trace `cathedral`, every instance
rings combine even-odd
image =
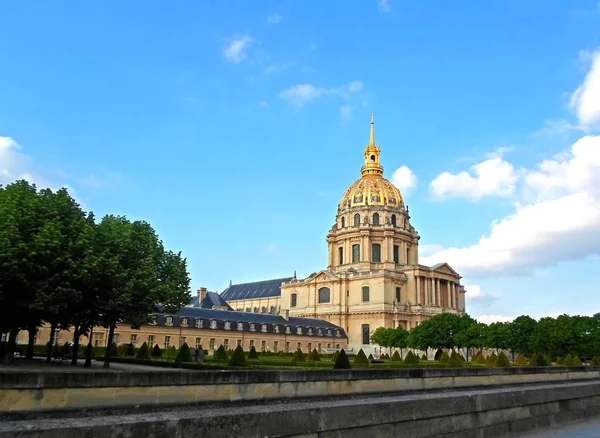
[[[371,350],[370,335],[379,327],[410,329],[437,314],[448,312],[461,314],[465,312],[465,288],[460,283],[461,276],[446,263],[427,266],[419,264],[418,248],[420,236],[411,224],[409,211],[398,188],[383,177],[384,170],[380,163],[380,146],[375,143],[374,121],[371,120],[370,140],[364,151],[364,165],[361,169],[361,177],[348,188],[338,206],[335,222],[327,235],[328,251],[328,267],[303,279],[293,277],[241,284],[232,284],[220,295],[235,311],[276,314],[303,318],[322,319],[342,328],[347,335],[349,351]]]

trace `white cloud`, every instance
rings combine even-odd
[[[350,95],[361,91],[363,87],[362,82],[358,81],[353,81],[344,86],[331,88],[321,87],[317,87],[311,84],[300,84],[292,86],[287,89],[280,92],[279,96],[291,104],[295,106],[301,107],[305,104],[326,95],[333,95],[348,98]]]
[[[350,105],[343,105],[340,109],[340,113],[345,120],[346,120],[350,119],[353,113],[354,109],[354,107]]]
[[[390,179],[391,182],[404,194],[409,192],[417,186],[418,180],[416,176],[411,169],[404,165],[394,171]]]
[[[485,315],[481,315],[475,318],[477,321],[482,323],[489,324],[496,322],[510,322],[515,318],[509,316],[501,315],[487,314]]]
[[[36,169],[30,157],[22,152],[20,146],[10,137],[4,137],[0,136],[0,184],[5,185],[13,182],[17,180],[24,179],[41,187],[41,188],[50,187],[51,185]]]
[[[570,106],[575,112],[581,125],[588,127],[600,123],[600,50],[587,54],[591,59],[591,67],[583,82],[572,94],[570,100]]]
[[[282,71],[294,66],[297,63],[293,62],[288,62],[284,63],[273,63],[269,65],[264,69],[263,74],[267,75]]]
[[[267,18],[267,22],[270,24],[279,24],[282,20],[283,17],[279,14],[275,13],[274,14],[270,14]]]
[[[534,133],[535,136],[543,136],[552,137],[564,134],[575,131],[579,131],[583,130],[581,126],[572,123],[563,119],[558,120],[549,120],[545,121],[544,125],[541,129]]]
[[[377,0],[377,5],[380,10],[384,12],[389,12],[391,11],[391,7],[390,0]]]
[[[526,205],[516,204],[514,213],[492,224],[490,232],[473,245],[461,248],[448,248],[421,259],[422,263],[432,265],[441,261],[446,261],[465,276],[478,277],[528,275],[538,268],[552,265],[562,261],[580,259],[593,254],[600,254],[600,136],[586,136],[574,143],[571,151],[541,163],[537,169],[526,171],[523,194],[535,199]]]
[[[430,189],[433,194],[438,197],[463,197],[471,199],[479,199],[485,196],[509,196],[514,193],[518,178],[514,166],[500,157],[494,157],[472,166],[470,172],[464,171],[454,174],[448,172],[444,172],[438,175],[430,184]]]
[[[244,36],[238,39],[234,39],[223,49],[223,56],[229,61],[235,63],[240,63],[246,59],[247,55],[247,51],[251,44],[252,44],[253,40],[250,36]]]

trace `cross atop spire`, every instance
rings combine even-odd
[[[375,145],[374,125],[374,113],[372,113],[371,129],[370,132],[370,145]]]
[[[362,167],[361,172],[363,176],[368,175],[372,175],[381,176],[383,173],[383,168],[380,164],[380,148],[376,145],[375,141],[374,126],[374,113],[371,114],[372,117],[370,131],[370,141],[365,150],[365,166]]]

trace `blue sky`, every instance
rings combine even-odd
[[[167,245],[187,256],[194,289],[202,285],[221,292],[229,283],[312,273],[327,266],[326,234],[334,222],[337,205],[347,187],[358,178],[372,111],[376,116],[376,136],[386,174],[403,192],[421,238],[423,262],[447,261],[460,272],[469,288],[468,311],[485,321],[510,318],[526,312],[537,317],[565,312],[588,314],[600,310],[597,267],[600,251],[600,73],[600,4],[596,1],[558,2],[513,0],[489,4],[469,0],[446,6],[423,1],[300,2],[251,0],[230,2],[183,1],[168,5],[159,1],[99,2],[8,2],[0,6],[0,55],[4,62],[0,74],[0,184],[25,176],[43,186],[68,186],[84,207],[99,214],[114,213],[151,222]]]

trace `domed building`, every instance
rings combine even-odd
[[[373,119],[371,123],[370,141],[364,152],[365,165],[361,169],[361,178],[354,182],[344,194],[338,207],[335,223],[327,235],[328,250],[328,268],[303,279],[295,277],[229,286],[221,295],[236,310],[247,311],[251,309],[279,313],[289,317],[319,318],[343,328],[347,332],[349,348],[355,352],[359,349],[370,350],[370,334],[379,327],[402,327],[408,330],[436,314],[450,312],[461,314],[465,312],[465,289],[460,283],[461,276],[444,262],[431,267],[419,264],[419,234],[411,224],[409,211],[399,190],[383,176],[384,170],[380,163],[380,147],[375,142]]]

